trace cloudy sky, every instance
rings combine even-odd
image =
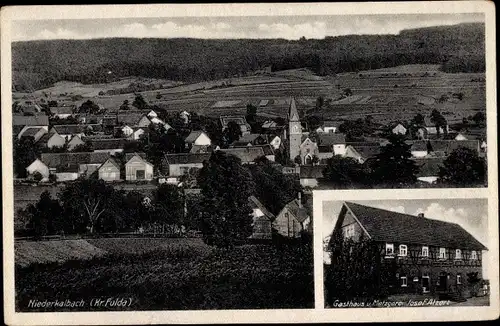
[[[438,200],[389,200],[367,201],[351,201],[359,204],[412,215],[416,215],[422,212],[428,218],[450,222],[459,224],[461,226],[487,247],[488,247],[488,225],[487,212],[488,208],[486,199],[442,199]],[[333,228],[340,211],[343,202],[339,201],[326,201],[323,205],[323,223],[324,237],[330,234]]]
[[[122,37],[145,38],[177,38],[181,37],[200,38],[274,38],[297,39],[303,36],[307,38],[323,38],[327,36],[333,36],[355,34],[396,34],[404,29],[444,25],[452,25],[465,22],[484,22],[484,14],[433,14],[379,15],[298,16],[218,17],[186,17],[152,18],[81,19],[51,20],[16,20],[12,22],[12,35],[14,41],[61,39],[81,39]]]

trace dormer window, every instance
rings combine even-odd
[[[446,248],[439,248],[439,259],[446,259]]]
[[[421,256],[424,257],[429,257],[429,250],[428,246],[424,246],[422,247]]]
[[[455,255],[455,259],[458,260],[462,259],[462,253],[461,249],[456,249]]]
[[[399,256],[404,257],[408,256],[407,255],[407,246],[405,245],[400,245],[399,248]]]
[[[388,257],[394,256],[394,244],[390,243],[386,243],[386,256],[390,256]]]
[[[471,260],[476,260],[478,259],[477,254],[477,252],[473,250],[472,252],[471,250]]]

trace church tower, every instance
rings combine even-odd
[[[302,134],[302,130],[298,112],[296,106],[294,98],[291,98],[288,115],[288,122],[289,124],[288,128],[289,158],[293,162],[296,156],[300,154],[300,147]]]

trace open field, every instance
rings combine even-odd
[[[162,240],[170,243],[170,239],[143,239],[148,243],[129,242],[131,250],[124,254],[127,243],[124,239],[100,239],[92,241],[96,248],[109,250],[112,254],[94,258],[89,260],[71,260],[64,263],[46,264],[37,264],[26,267],[16,266],[16,310],[21,311],[161,310],[208,309],[312,308],[314,304],[312,247],[306,245],[247,245],[228,250],[213,249],[204,245],[174,245],[175,249],[167,250],[163,249]],[[28,308],[29,300],[83,300],[85,304],[81,307],[65,308]],[[130,299],[131,304],[127,307],[90,307],[90,301],[94,298],[119,298]],[[149,245],[153,248],[150,252],[143,251]],[[182,242],[190,239],[176,239]]]

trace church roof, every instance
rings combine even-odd
[[[296,106],[295,100],[292,96],[289,108],[289,121],[299,121],[299,115]]]

